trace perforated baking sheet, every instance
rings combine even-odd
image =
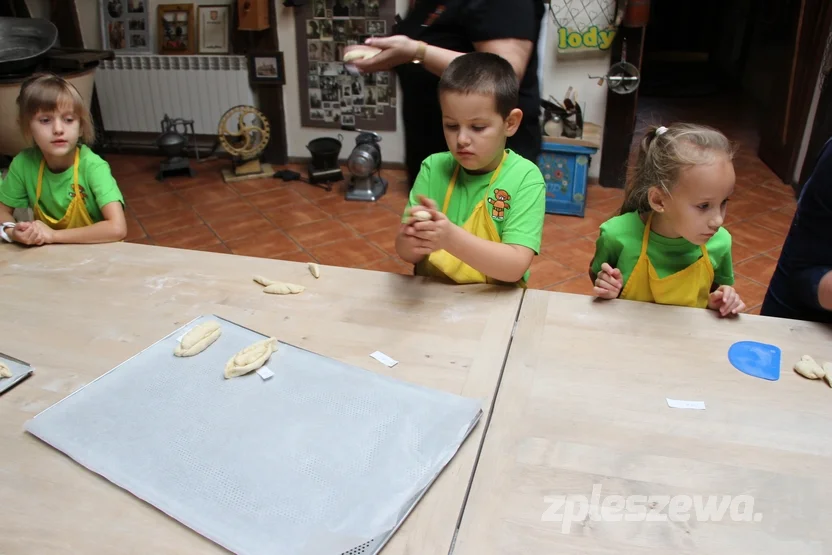
[[[12,373],[12,377],[8,378],[0,378],[0,395],[18,384],[32,374],[33,371],[30,365],[11,356],[0,353],[0,362],[6,365]]]
[[[279,555],[376,554],[448,463],[481,417],[481,401],[423,388],[348,365],[281,342],[266,366],[276,374],[266,381],[255,373],[228,380],[223,377],[224,364],[233,354],[264,336],[215,316],[200,317],[28,421],[26,430],[84,465],[234,553]],[[223,334],[210,348],[195,357],[179,358],[172,355],[176,342],[187,330],[208,319],[220,320]]]

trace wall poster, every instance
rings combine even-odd
[[[343,125],[353,125],[361,129],[380,131],[396,131],[396,80],[394,71],[357,76],[349,75],[342,60],[344,47],[362,43],[371,36],[386,36],[391,33],[395,15],[395,0],[312,0],[302,6],[295,8],[301,125],[305,127],[339,128]]]

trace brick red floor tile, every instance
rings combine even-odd
[[[387,254],[364,238],[360,237],[355,237],[309,249],[310,253],[323,264],[353,268],[360,268],[372,263],[381,261],[388,257]]]
[[[157,245],[185,249],[197,249],[201,247],[206,247],[219,244],[221,240],[204,224],[198,224],[200,225],[188,227],[183,229],[160,235],[153,236],[154,241]]]
[[[355,232],[340,221],[329,219],[302,225],[286,230],[286,233],[305,249],[310,249],[321,245],[356,236]]]
[[[145,217],[140,217],[139,221],[149,235],[154,237],[174,231],[204,224],[203,221],[189,206],[172,211]]]
[[[749,259],[741,263],[735,264],[734,270],[736,275],[740,275],[767,286],[769,283],[773,274],[778,260],[763,254]]]
[[[226,244],[234,254],[265,258],[274,258],[283,259],[284,255],[299,252],[300,248],[295,241],[294,241],[282,231],[276,229],[272,229],[258,234],[239,239],[227,241]]]

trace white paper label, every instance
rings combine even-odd
[[[275,375],[268,367],[264,366],[259,369],[256,372],[264,381],[269,379]]]
[[[705,403],[702,401],[674,400],[674,399],[666,398],[667,403],[669,407],[674,408],[688,409],[701,410],[705,410]]]
[[[398,362],[390,357],[379,351],[377,351],[369,355],[373,358],[377,360],[383,364],[391,368],[398,364]]]

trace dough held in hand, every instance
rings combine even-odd
[[[264,289],[264,293],[283,295],[300,293],[304,291],[305,287],[291,283],[279,282],[274,282]]]
[[[226,379],[242,376],[263,366],[273,352],[277,351],[277,339],[273,337],[257,342],[241,350],[228,361],[225,368],[224,375]]]
[[[431,214],[427,211],[423,210],[419,210],[412,213],[413,216],[416,220],[421,221],[428,221],[432,219]]]
[[[184,335],[181,341],[174,350],[174,355],[180,357],[189,357],[200,353],[218,339],[221,334],[221,328],[219,323],[215,321],[208,321],[197,326]]]
[[[6,378],[10,378],[12,377],[12,373],[10,369],[4,364],[0,362],[0,379]]]
[[[342,62],[347,63],[358,60],[370,59],[380,53],[381,49],[365,45],[357,45],[345,48]]]
[[[308,268],[311,274],[317,279],[320,277],[320,268],[318,264],[314,263],[308,263]]]
[[[253,277],[254,281],[264,286],[268,286],[273,284],[275,282],[264,277],[257,275]]]
[[[809,379],[821,379],[827,374],[822,367],[810,356],[805,355],[793,366],[796,372]]]

